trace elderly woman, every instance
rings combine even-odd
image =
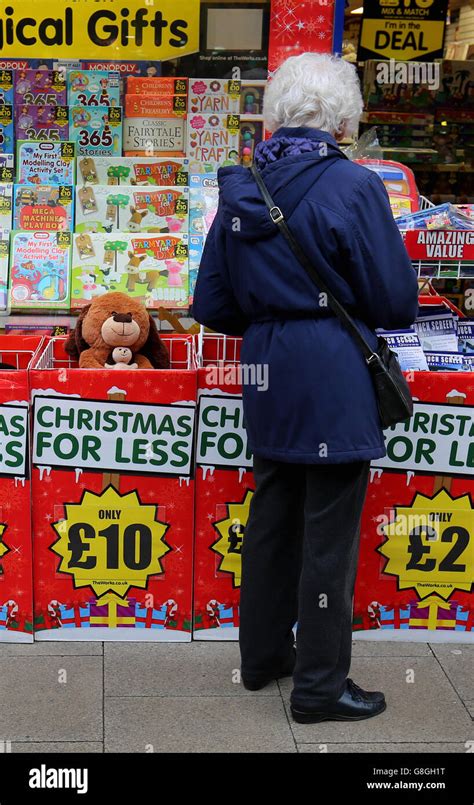
[[[383,693],[365,691],[347,677],[351,663],[352,603],[359,544],[360,519],[367,488],[370,461],[385,456],[383,435],[371,378],[359,346],[330,309],[324,294],[320,294],[272,220],[250,170],[237,166],[219,170],[220,199],[218,212],[206,242],[194,297],[193,314],[198,321],[218,332],[243,336],[241,363],[268,366],[268,386],[265,391],[250,383],[243,390],[245,422],[254,461],[255,489],[243,543],[240,638],[243,684],[255,691],[277,678],[293,675],[291,709],[294,720],[306,724],[326,720],[359,720],[380,714],[386,707]],[[393,217],[384,185],[376,174],[346,158],[336,143],[356,131],[363,104],[355,67],[335,57],[308,53],[287,59],[266,89],[264,119],[272,137],[255,148],[255,163],[290,228],[335,296],[353,316],[367,341],[375,348],[375,328],[407,328],[417,313],[417,281]],[[297,621],[297,642],[295,651],[292,629]]]

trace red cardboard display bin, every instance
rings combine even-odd
[[[196,455],[195,554],[194,591],[194,640],[236,640],[238,635],[241,564],[240,553],[248,515],[248,508],[254,489],[251,457],[247,449],[247,441],[243,424],[239,362],[241,339],[220,335],[206,334],[199,347],[201,367],[198,371],[198,417]]]
[[[33,587],[30,500],[29,421],[29,406],[28,367],[43,345],[43,338],[36,336],[18,336],[0,335],[0,363],[12,366],[11,370],[0,367],[0,426],[1,430],[0,447],[0,642],[33,642]]]
[[[32,445],[32,498],[34,555],[35,639],[39,640],[187,641],[191,640],[193,511],[194,499],[193,458],[196,394],[195,348],[191,336],[162,335],[171,357],[171,370],[124,371],[80,369],[66,356],[63,338],[53,338],[35,362],[30,374],[33,428]]]
[[[474,383],[471,373],[414,372],[407,375],[415,401],[413,419],[386,430],[387,457],[373,462],[362,522],[359,566],[354,599],[354,631],[359,639],[428,640],[438,642],[474,641],[474,435]],[[236,372],[240,339],[205,334],[200,350],[202,367],[198,373],[198,424],[196,460],[194,639],[238,639],[240,580],[240,556],[254,485],[242,422],[239,376]]]
[[[387,457],[374,461],[362,522],[360,558],[354,605],[354,628],[360,638],[472,642],[474,637],[474,472],[474,381],[470,372],[413,372],[410,385],[415,402],[415,412],[409,424],[400,424],[385,431]]]

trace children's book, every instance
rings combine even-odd
[[[204,248],[205,238],[203,235],[194,235],[190,234],[189,239],[189,304],[192,304],[194,292],[198,274],[199,267]]]
[[[219,79],[202,79],[190,79],[189,83],[188,102],[188,106],[190,114],[202,114],[206,115],[215,114],[239,114],[241,105],[241,81],[231,79],[227,80]]]
[[[190,114],[188,118],[188,148],[187,155],[189,159],[191,173],[215,173],[220,166],[237,165],[240,161],[240,118],[239,114],[217,115]]]
[[[39,105],[43,106],[50,105],[67,106],[67,96],[66,73],[62,70],[42,70],[27,69],[15,71],[15,104],[28,105]]]
[[[120,291],[144,300],[148,308],[169,307],[188,307],[188,235],[139,235],[120,232],[110,234],[104,233],[82,233],[74,235],[72,263],[71,308],[82,307],[94,298],[110,291]]]
[[[0,230],[0,310],[6,310],[7,306],[7,296],[8,276],[9,258],[10,232]]]
[[[70,139],[76,143],[76,152],[78,156],[102,156],[113,155],[120,156],[122,152],[122,107],[90,106],[71,106],[69,110],[69,117]]]
[[[130,118],[134,117],[138,118],[172,116],[185,117],[187,109],[187,101],[186,96],[176,95],[150,96],[152,95],[127,94],[125,101],[125,117]]]
[[[188,160],[183,158],[133,157],[95,157],[91,155],[78,158],[78,181],[87,184],[97,185],[156,186],[187,186],[189,181]]]
[[[0,105],[14,105],[14,71],[9,69],[0,69]]]
[[[120,74],[117,72],[112,72],[105,70],[70,70],[67,77],[68,91],[68,102],[70,106],[97,106],[101,107],[108,106],[120,106]]]
[[[88,185],[76,188],[76,232],[146,232],[179,234],[188,231],[189,187],[134,187],[120,186],[116,188],[102,185]]]
[[[188,86],[188,79],[180,77],[167,77],[157,76],[139,77],[132,75],[127,78],[127,94],[134,95],[163,96],[170,95],[187,96]]]
[[[17,180],[18,184],[37,185],[48,184],[75,185],[75,144],[69,141],[55,142],[44,140],[42,141],[20,141],[17,145]]]
[[[14,125],[13,106],[9,104],[0,105],[0,153],[7,155],[11,154],[14,148],[14,142],[15,138],[14,129]]]
[[[17,184],[14,188],[14,219],[13,228],[17,230],[38,231],[72,231],[74,227],[74,217],[73,213],[74,201],[74,187],[70,185],[23,185]]]
[[[207,235],[217,212],[219,196],[219,191],[216,172],[213,174],[191,174],[190,179],[190,205],[189,228],[190,234],[203,235]]]
[[[69,140],[69,125],[68,108],[64,106],[49,105],[41,106],[37,105],[17,104],[15,108],[15,128],[17,141],[26,140],[39,140],[62,141]]]
[[[71,232],[13,232],[11,239],[9,296],[12,309],[42,308],[68,310],[69,304],[70,257],[72,238]]]
[[[161,117],[126,117],[124,121],[123,142],[124,156],[171,156],[186,157],[186,119],[181,116],[163,116]]]
[[[5,183],[0,185],[0,229],[3,233],[8,232],[12,229],[13,213],[13,183]]]

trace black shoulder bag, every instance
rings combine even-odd
[[[373,381],[380,418],[383,428],[387,428],[397,423],[405,421],[413,415],[413,403],[408,385],[403,375],[396,355],[390,350],[385,339],[379,336],[376,351],[372,350],[354,321],[330,290],[290,230],[281,209],[275,205],[260,173],[254,165],[250,169],[265,201],[271,218],[287,241],[296,257],[318,289],[326,294],[330,307],[357,342],[365,359]]]

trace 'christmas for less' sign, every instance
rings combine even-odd
[[[8,475],[18,477],[26,477],[27,471],[27,445],[28,423],[28,406],[0,405],[0,475]]]
[[[444,475],[472,475],[474,471],[474,406],[462,405],[463,395],[453,390],[450,397],[453,402],[448,404],[439,404],[414,401],[414,414],[408,423],[400,423],[385,431],[387,455],[373,462],[374,466],[397,471],[408,471]]]
[[[111,0],[101,3],[96,0],[55,0],[53,12],[42,0],[29,0],[28,5],[22,0],[12,0],[11,4],[4,4],[0,12],[0,56],[5,57],[17,57],[20,52],[23,58],[50,58],[58,54],[64,59],[100,59],[102,52],[108,60],[115,54],[119,59],[148,60],[165,60],[179,57],[199,50],[200,0],[161,0],[156,4],[147,0]]]
[[[204,395],[200,396],[197,453],[197,464],[225,468],[231,468],[248,469],[252,467],[252,459],[247,444],[247,436],[243,422],[243,412],[242,399],[228,396]]]
[[[364,60],[376,58],[401,60],[405,61],[414,60],[425,61],[443,57],[443,48],[444,34],[447,11],[447,0],[364,0],[364,9],[359,43],[358,60]]]
[[[93,401],[80,398],[36,395],[34,405],[33,462],[37,466],[130,473],[171,475],[190,477],[191,465],[195,409],[193,404],[152,405],[121,402]]]

